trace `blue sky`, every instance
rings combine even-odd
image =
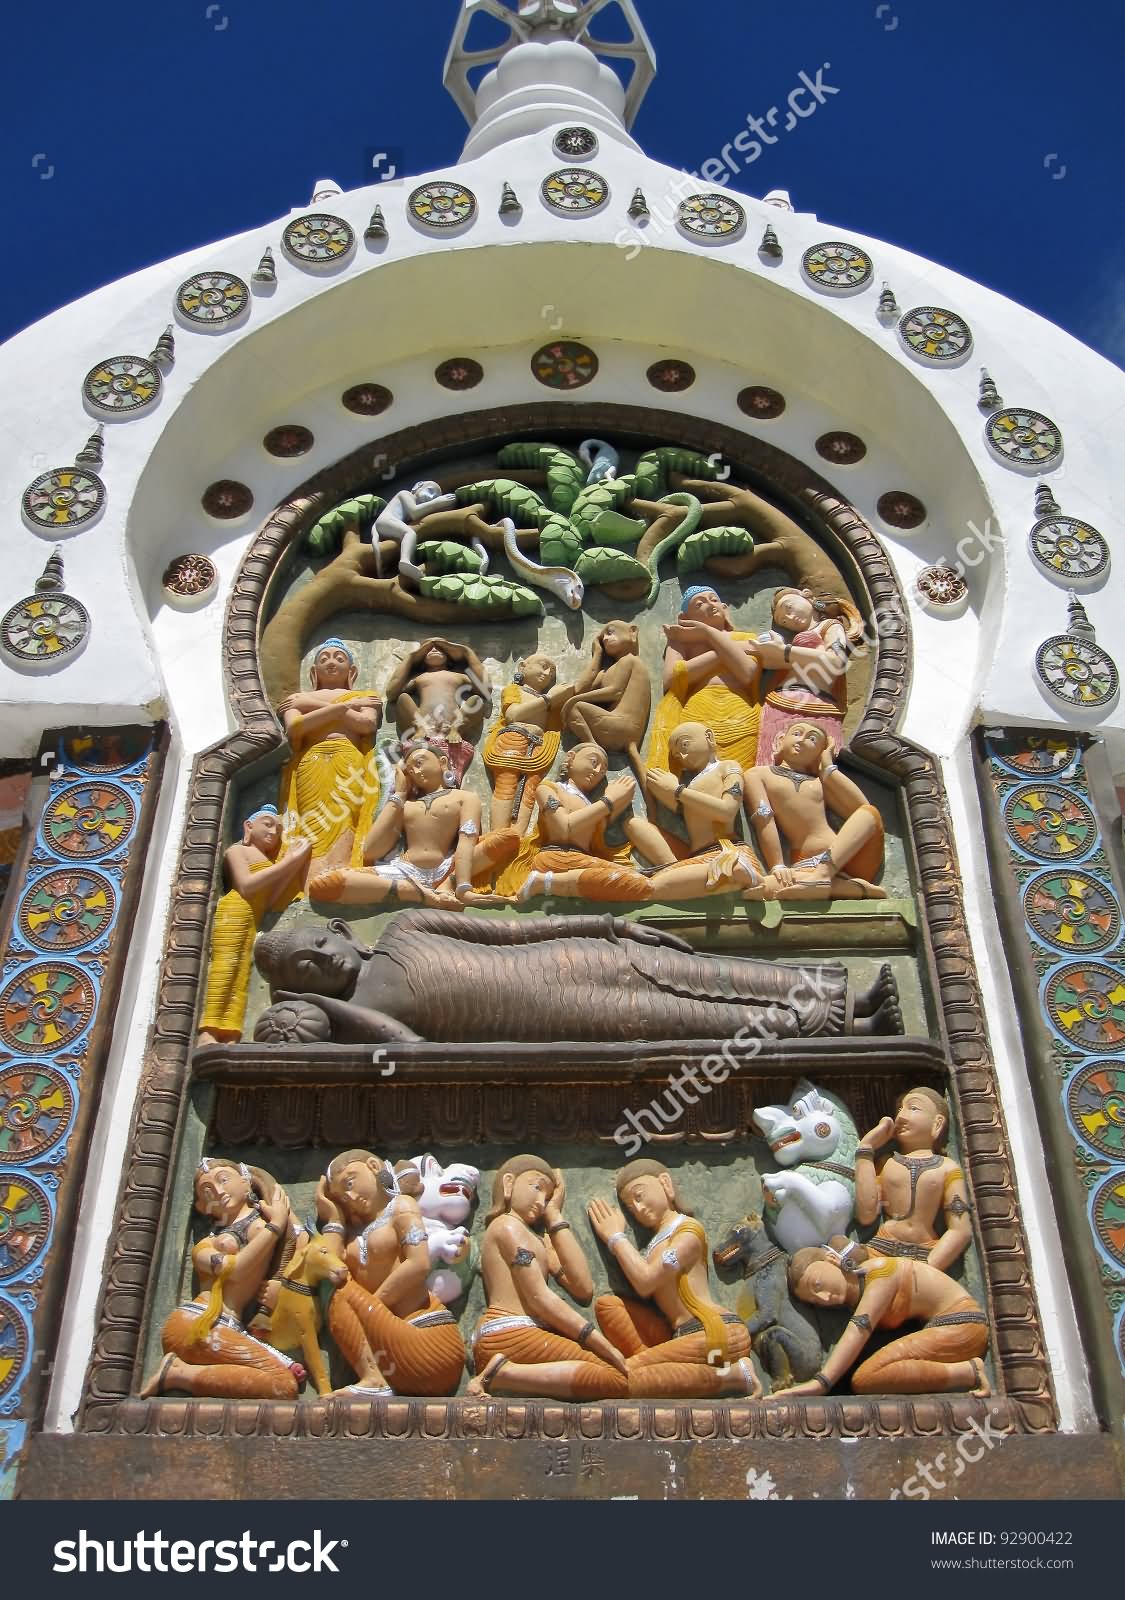
[[[756,117],[778,106],[779,138],[733,181],[752,195],[780,186],[846,236],[849,228],[901,244],[1022,301],[1125,366],[1125,209],[1123,205],[1120,65],[1125,58],[1125,7],[1115,0],[1061,8],[1055,0],[1024,0],[1018,8],[961,0],[639,0],[662,67],[634,131],[651,156],[695,171]],[[0,339],[108,280],[178,252],[266,222],[309,199],[315,179],[331,175],[346,189],[366,182],[372,151],[394,149],[410,174],[455,162],[466,128],[439,80],[458,0],[38,0],[6,7],[4,61],[0,69],[3,186],[10,218]],[[817,69],[836,93],[786,133],[785,97]]]

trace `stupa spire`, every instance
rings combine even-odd
[[[498,144],[572,115],[601,125],[603,131],[626,138],[656,71],[656,55],[636,9],[636,0],[462,0],[443,80],[472,128],[465,155],[477,155]],[[613,5],[626,23],[630,37],[624,42],[603,41],[591,30],[596,16]],[[504,24],[509,32],[501,43],[475,48],[470,35],[484,16]],[[606,61],[625,61],[633,68],[626,88]],[[487,67],[494,68],[474,87],[474,74]]]

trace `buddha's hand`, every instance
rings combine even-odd
[[[332,1223],[343,1224],[343,1215],[339,1207],[329,1193],[327,1185],[327,1177],[321,1176],[316,1189],[315,1202],[317,1218],[321,1225]]]
[[[689,955],[694,954],[693,947],[686,941],[673,934],[640,922],[629,922],[619,918],[615,920],[615,932],[618,937],[651,947],[675,950]]]
[[[275,1232],[280,1231],[283,1235],[288,1227],[291,1213],[289,1200],[283,1188],[278,1184],[270,1196],[262,1201],[260,1209],[263,1219]]]
[[[625,1218],[620,1208],[597,1196],[589,1202],[587,1210],[590,1221],[596,1235],[601,1242],[605,1243],[616,1233],[625,1231]]]
[[[873,1130],[864,1137],[861,1143],[874,1149],[881,1149],[890,1142],[894,1134],[894,1120],[889,1115],[883,1117]]]
[[[600,1329],[597,1329],[586,1338],[585,1347],[589,1352],[598,1356],[624,1376],[628,1377],[628,1367],[624,1356],[608,1339]]]

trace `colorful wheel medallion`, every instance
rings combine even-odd
[[[51,852],[73,859],[95,859],[109,853],[123,842],[134,826],[136,818],[135,805],[129,793],[115,784],[83,783],[66,790],[51,801],[44,813],[42,829],[44,839]]]
[[[101,515],[106,503],[106,490],[100,478],[78,467],[52,469],[36,478],[25,490],[22,501],[22,510],[25,522],[35,531],[53,538],[67,536],[92,523]]]
[[[986,425],[986,440],[992,450],[1005,464],[1017,467],[1043,470],[1055,465],[1062,456],[1063,446],[1061,434],[1056,424],[1038,412],[1015,408],[1006,408],[991,415]]]
[[[26,597],[9,610],[0,623],[0,645],[18,664],[38,668],[49,667],[76,655],[87,643],[90,627],[89,614],[81,603],[65,593],[40,593]]]
[[[210,329],[222,327],[233,322],[248,309],[251,299],[249,287],[241,278],[225,272],[208,272],[195,275],[184,282],[177,291],[175,303],[176,310],[189,325]]]
[[[802,269],[807,279],[819,289],[838,294],[855,292],[867,286],[873,279],[873,265],[869,257],[856,246],[842,242],[828,242],[808,249],[802,259]]]
[[[354,247],[355,233],[346,221],[333,215],[316,213],[303,216],[286,225],[282,237],[282,247],[286,254],[300,265],[318,267],[331,266],[341,261]]]
[[[746,213],[739,204],[719,194],[710,193],[691,196],[682,202],[678,214],[678,224],[682,230],[695,239],[710,242],[732,242],[744,233],[746,226]]]
[[[1025,915],[1034,932],[1046,943],[1064,952],[1096,953],[1114,944],[1121,932],[1122,912],[1110,890],[1088,874],[1080,871],[1046,872],[1029,882],[1024,895]]]
[[[1095,1193],[1092,1202],[1092,1215],[1099,1238],[1106,1251],[1119,1266],[1125,1267],[1125,1175],[1118,1173],[1110,1176]]]
[[[0,1163],[24,1163],[39,1159],[57,1144],[69,1126],[74,1107],[74,1092],[64,1074],[53,1066],[19,1063],[0,1067]]]
[[[1048,776],[1061,772],[1071,765],[1077,753],[1077,747],[1068,741],[1035,734],[1020,734],[1021,748],[1007,750],[1000,744],[990,739],[989,748],[991,756],[1007,769],[1023,776]]]
[[[0,1401],[15,1387],[21,1375],[28,1351],[28,1333],[26,1325],[14,1306],[0,1297]]]
[[[408,210],[417,221],[427,227],[442,230],[452,229],[468,223],[475,218],[478,208],[477,200],[473,192],[461,184],[450,182],[433,182],[420,187],[413,192],[408,201]]]
[[[1096,1061],[1083,1066],[1071,1079],[1067,1089],[1067,1103],[1072,1123],[1083,1140],[1094,1150],[1118,1162],[1125,1161],[1125,1066],[1108,1061]]]
[[[930,306],[915,309],[905,314],[899,323],[899,332],[903,342],[912,353],[928,362],[939,363],[955,362],[968,355],[972,347],[972,334],[966,322],[948,310]]]
[[[54,1052],[71,1044],[86,1028],[93,1014],[96,996],[92,980],[77,968],[53,961],[34,967],[19,975],[0,994],[0,1040],[13,1050],[33,1054]]]
[[[1036,522],[1029,536],[1030,554],[1048,576],[1069,586],[1086,584],[1101,576],[1109,568],[1110,554],[1108,546],[1102,535],[1089,524],[1068,516],[1055,516]]]
[[[100,873],[85,868],[63,869],[48,873],[29,888],[21,899],[17,915],[20,932],[26,941],[38,949],[54,952],[67,952],[84,947],[99,938],[110,925],[116,906],[116,894],[112,883]]]
[[[566,214],[591,214],[603,208],[610,198],[610,189],[605,179],[590,169],[573,167],[561,169],[548,177],[543,183],[541,192],[546,203],[557,211]]]
[[[1119,690],[1119,675],[1115,664],[1108,654],[1092,640],[1070,634],[1051,637],[1040,646],[1036,656],[1036,669],[1042,684],[1055,699],[1074,710],[1087,710],[1102,707],[1114,699]]]
[[[1004,807],[1004,820],[1007,830],[1018,847],[1037,859],[1049,862],[1076,860],[1086,854],[1096,843],[1099,829],[1095,816],[1084,800],[1066,789],[1052,785],[1028,785],[1015,790],[1009,796]]]
[[[47,1242],[50,1231],[52,1214],[50,1201],[46,1192],[33,1178],[12,1172],[0,1172],[0,1282],[14,1278],[26,1272],[41,1254]]]
[[[100,733],[96,737],[89,734],[69,734],[64,739],[64,754],[68,765],[91,774],[110,774],[136,766],[148,753],[152,745],[152,735],[141,728]]]
[[[113,357],[90,370],[83,383],[83,397],[95,413],[119,420],[128,420],[153,404],[159,398],[162,382],[159,371],[152,361],[146,358],[125,355]]]
[[[1080,1050],[1097,1053],[1125,1050],[1125,976],[1114,968],[1094,962],[1082,962],[1061,968],[1050,976],[1045,986],[1044,999],[1051,1021],[1065,1040]]]
[[[574,160],[589,159],[597,153],[599,142],[592,130],[582,126],[572,126],[563,129],[556,135],[552,145],[557,155],[565,159]]]
[[[581,388],[593,381],[599,369],[598,357],[589,347],[570,341],[560,341],[542,347],[532,359],[532,371],[539,382],[552,389],[565,391]]]

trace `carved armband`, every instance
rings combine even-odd
[[[427,1234],[423,1226],[416,1224],[410,1227],[402,1237],[403,1245],[414,1246],[426,1242]]]
[[[554,813],[561,809],[561,802],[556,795],[551,795],[546,798],[545,805],[548,811]]]
[[[680,1265],[678,1255],[674,1247],[670,1247],[663,1252],[661,1259],[663,1265],[674,1269],[678,1269]]]
[[[945,1209],[951,1215],[958,1217],[972,1213],[972,1207],[962,1196],[958,1195],[946,1203]]]
[[[461,823],[458,831],[460,835],[471,837],[477,837],[480,833],[480,827],[478,823],[471,818]]]
[[[517,1251],[512,1261],[511,1265],[513,1269],[520,1268],[525,1268],[533,1264],[535,1260],[533,1252],[525,1247],[521,1247]]]
[[[609,1236],[606,1242],[606,1247],[612,1252],[618,1243],[626,1240],[627,1236],[624,1230],[618,1230]]]
[[[346,1231],[344,1224],[339,1222],[328,1222],[321,1225],[320,1230],[323,1235],[334,1234],[345,1235]]]
[[[870,1333],[872,1329],[872,1322],[870,1316],[865,1313],[857,1313],[849,1319],[851,1324],[861,1331],[866,1334]]]
[[[755,809],[753,815],[764,821],[768,821],[772,819],[774,815],[773,809],[767,798],[763,797]]]

